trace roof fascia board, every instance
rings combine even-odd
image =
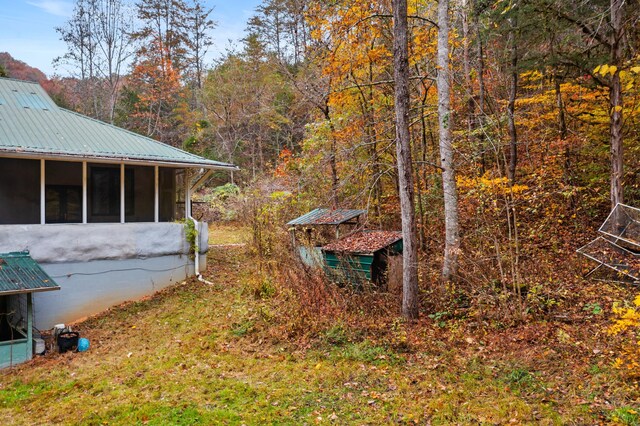
[[[31,293],[37,292],[52,291],[59,290],[62,288],[58,286],[54,287],[46,287],[31,289],[25,289],[6,291],[0,291],[0,296]]]
[[[48,154],[28,152],[20,152],[0,150],[0,157],[24,159],[30,159],[60,161],[81,162],[85,161],[94,163],[115,164],[123,164],[147,166],[164,166],[180,168],[201,168],[213,170],[227,170],[236,171],[241,170],[236,166],[208,165],[209,164],[175,162],[158,160],[141,160],[131,159],[109,158],[89,156],[56,154]]]

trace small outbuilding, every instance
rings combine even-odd
[[[341,234],[352,232],[362,225],[361,219],[367,212],[366,210],[354,209],[339,209],[317,208],[297,218],[292,220],[287,223],[291,233],[293,246],[296,247],[302,261],[308,266],[322,266],[322,256],[321,247],[334,240],[340,238]]]
[[[32,293],[61,289],[55,282],[30,256],[28,252],[12,252],[10,253],[0,254],[0,368],[12,366],[31,359],[33,352],[33,306]]]
[[[334,281],[345,284],[361,285],[366,282],[371,282],[377,285],[383,285],[387,283],[390,262],[391,258],[402,254],[403,246],[402,233],[398,231],[365,230],[354,233],[324,246],[321,249],[323,254],[327,276]]]

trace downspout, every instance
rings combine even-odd
[[[200,238],[199,223],[191,214],[191,193],[200,187],[209,177],[213,172],[213,170],[209,169],[199,178],[193,186],[189,186],[190,182],[187,181],[187,186],[188,190],[185,199],[186,215],[189,220],[193,221],[196,232],[195,245],[194,261],[195,275],[199,281],[212,286],[214,284],[204,279],[200,271],[200,264],[199,260],[200,254]]]
[[[200,254],[199,231],[199,222],[189,214],[188,217],[189,220],[193,221],[195,229],[197,234],[195,240],[195,246],[194,261],[195,273],[196,277],[199,281],[209,285],[214,285],[212,282],[205,280],[200,272],[199,259]]]
[[[188,219],[193,221],[197,234],[195,242],[195,254],[194,261],[195,275],[199,281],[209,285],[214,285],[212,282],[205,280],[200,272],[199,259],[200,252],[199,233],[199,223],[196,219],[192,217],[190,203],[191,203],[190,194],[192,193],[205,183],[213,173],[213,169],[208,169],[197,179],[193,186],[189,186],[189,182],[187,179],[188,198],[185,196],[185,209],[187,213],[186,215]],[[231,170],[233,181],[233,170],[240,170],[237,166]],[[187,202],[189,206],[187,209]]]

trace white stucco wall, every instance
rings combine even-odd
[[[111,223],[107,224],[58,224],[36,225],[0,225],[0,253],[15,251],[29,251],[33,259],[40,263],[86,262],[96,260],[116,260],[155,257],[188,253],[189,247],[185,237],[184,225],[179,223],[136,223],[118,224]],[[208,228],[206,223],[200,223],[200,253],[207,252]]]
[[[0,253],[16,251],[27,251],[60,286],[61,290],[34,294],[35,327],[45,330],[57,323],[68,323],[104,310],[111,306],[130,300],[135,300],[183,280],[194,273],[194,262],[188,257],[189,247],[185,236],[184,225],[179,223],[131,223],[127,224],[59,224],[37,225],[0,225]],[[208,228],[206,223],[199,223],[200,261],[201,269],[206,268],[206,254],[208,247]]]

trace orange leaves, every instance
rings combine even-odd
[[[274,177],[287,177],[290,171],[295,168],[296,162],[294,157],[292,151],[285,147],[280,153],[277,161],[277,165],[274,171]]]

